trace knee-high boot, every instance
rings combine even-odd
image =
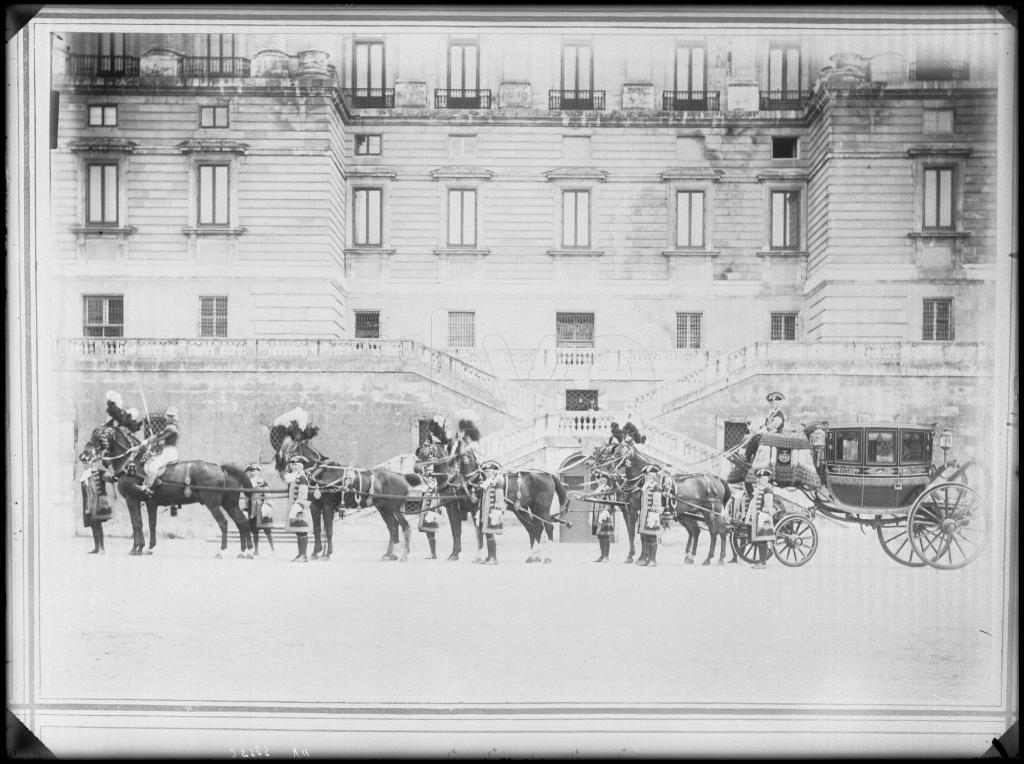
[[[293,561],[302,561],[304,562],[308,560],[307,554],[308,546],[308,535],[305,533],[297,533],[296,537],[298,548],[298,553]]]
[[[653,567],[657,565],[656,556],[657,558],[657,550],[659,543],[659,538],[655,536],[651,536],[649,553],[650,557],[649,562],[649,566]]]
[[[427,538],[430,551],[429,556],[425,559],[436,559],[436,534],[432,533],[427,533]]]
[[[610,550],[611,536],[602,536],[602,551],[603,561],[608,563],[610,556]]]
[[[488,555],[486,561],[488,564],[497,564],[498,561],[496,551],[496,542],[493,535],[486,535],[486,543]]]
[[[636,564],[642,566],[647,566],[649,563],[649,554],[650,544],[649,537],[645,534],[641,534],[641,555]]]

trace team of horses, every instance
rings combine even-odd
[[[505,505],[525,528],[531,544],[527,562],[550,562],[555,525],[568,525],[569,494],[557,475],[541,470],[503,470],[497,462],[479,463],[473,449],[461,439],[446,448],[430,441],[419,446],[414,474],[381,468],[359,469],[336,462],[318,451],[308,440],[285,437],[274,451],[274,467],[283,480],[307,485],[314,540],[313,559],[330,560],[333,553],[333,524],[335,513],[358,509],[377,510],[388,529],[388,544],[381,561],[405,561],[409,553],[411,533],[405,507],[410,498],[421,497],[423,509],[444,510],[452,536],[451,561],[460,559],[463,522],[471,518],[476,530],[477,551],[475,561],[495,558],[495,542],[480,516],[485,488],[499,482]],[[226,553],[229,518],[239,531],[240,557],[250,558],[258,548],[257,511],[247,516],[239,496],[258,493],[246,472],[236,465],[194,461],[170,465],[150,497],[141,491],[146,453],[138,441],[118,427],[106,425],[94,429],[80,457],[84,462],[102,462],[112,475],[128,507],[133,535],[132,555],[150,554],[155,546],[158,507],[199,503],[205,505],[222,531],[219,557]],[[720,563],[724,561],[728,528],[721,511],[730,499],[730,487],[716,475],[675,475],[668,505],[675,519],[687,531],[686,562],[693,563],[702,524],[711,531],[711,546],[705,564],[711,564],[717,541],[721,541]],[[644,476],[652,467],[630,440],[597,448],[584,462],[595,479],[600,480],[623,514],[629,542],[628,563],[634,562]],[[144,537],[141,507],[146,505],[149,523],[149,547]]]

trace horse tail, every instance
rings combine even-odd
[[[560,506],[559,513],[557,514],[562,514],[568,510],[570,502],[568,495],[563,485],[557,476],[552,474],[551,476],[555,492],[558,497]]]

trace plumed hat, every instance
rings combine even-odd
[[[780,392],[775,391],[767,394],[767,399],[768,403],[781,401],[785,399],[784,395]]]
[[[460,419],[458,425],[458,430],[462,433],[471,441],[476,442],[480,440],[481,436],[479,430],[471,420],[467,419]]]

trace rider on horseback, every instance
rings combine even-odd
[[[174,407],[169,407],[165,414],[165,424],[163,430],[142,443],[143,446],[155,446],[155,454],[145,465],[146,478],[141,488],[142,493],[149,497],[153,497],[153,488],[167,466],[178,461],[177,441],[180,434],[178,419],[178,410]]]

